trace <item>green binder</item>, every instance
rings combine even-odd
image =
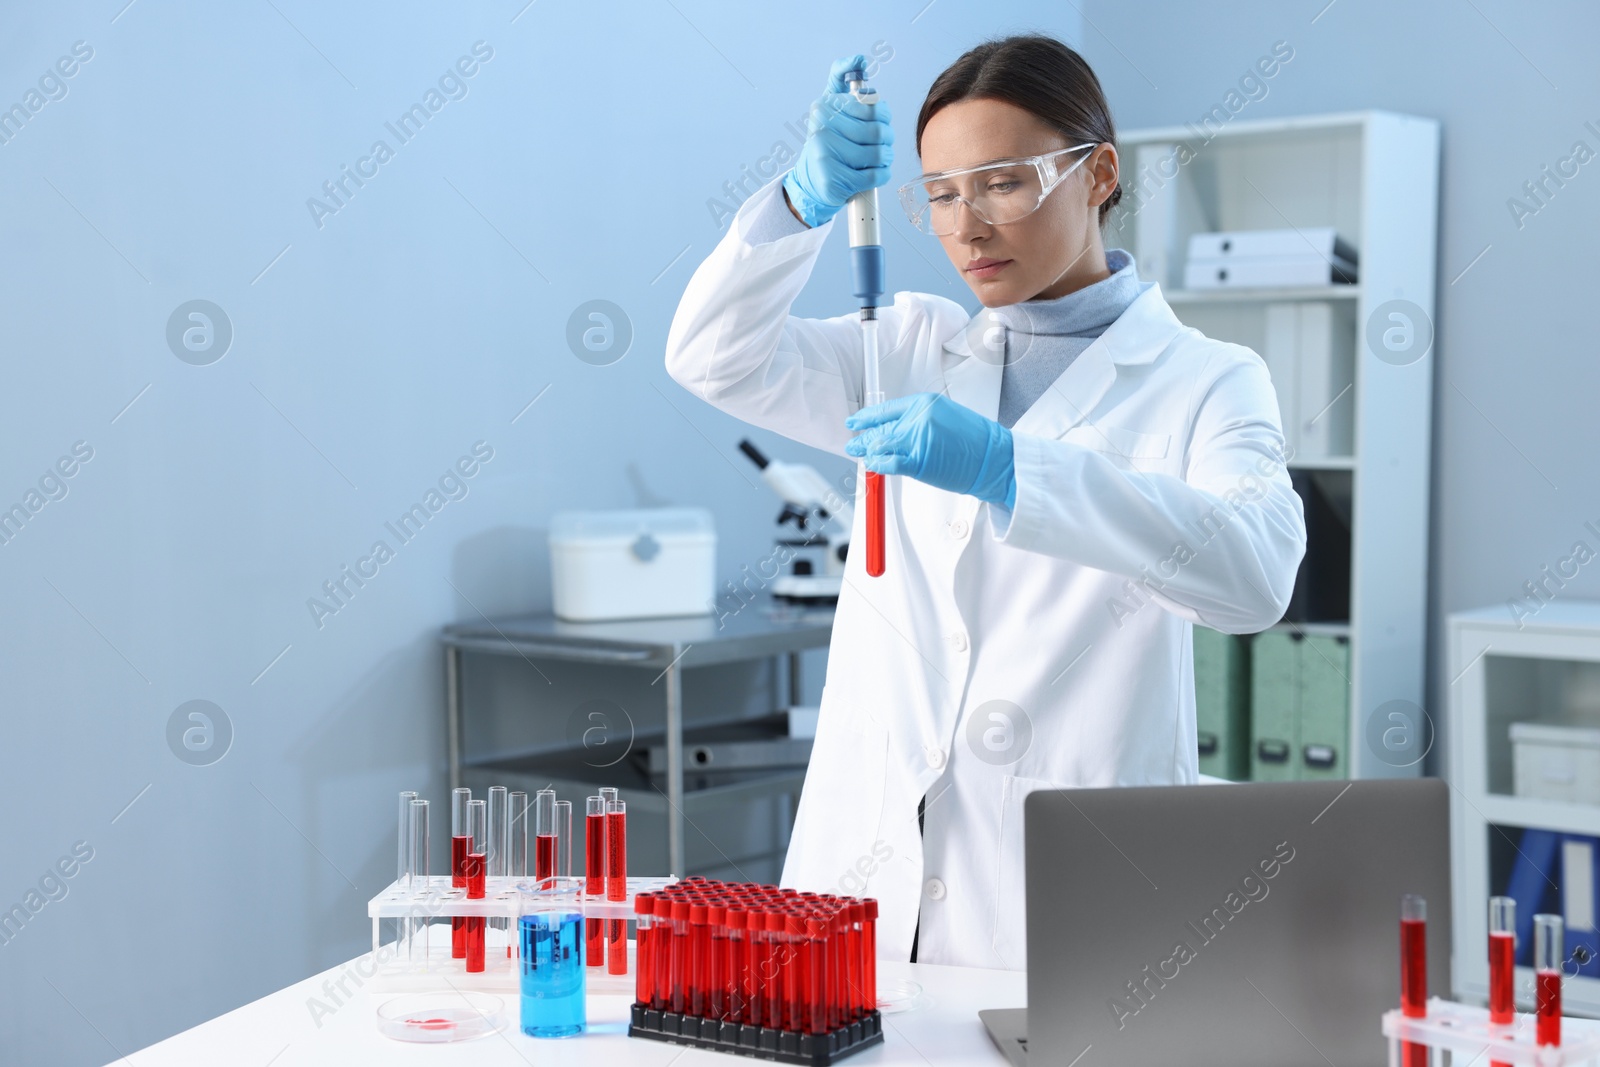
[[[1292,780],[1296,775],[1298,681],[1301,640],[1298,635],[1270,631],[1254,635],[1251,648],[1250,747],[1251,778],[1258,781]]]
[[[1298,682],[1298,732],[1295,759],[1298,779],[1348,778],[1350,645],[1346,637],[1308,636],[1300,642]]]
[[[1196,625],[1193,629],[1193,644],[1200,773],[1233,781],[1248,781],[1250,768],[1248,644],[1245,639]]]

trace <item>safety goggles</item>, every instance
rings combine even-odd
[[[992,226],[1017,222],[1036,211],[1051,192],[1090,156],[1087,152],[1063,171],[1058,171],[1057,157],[1098,147],[1098,143],[1088,143],[1035,156],[1005,160],[973,167],[950,170],[924,176],[899,188],[898,194],[908,218],[920,230],[934,236],[950,235],[958,228],[959,205],[964,204],[975,217]]]

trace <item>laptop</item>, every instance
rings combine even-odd
[[[1193,1067],[1379,1067],[1388,1061],[1379,1017],[1399,1002],[1399,906],[1402,893],[1420,893],[1427,901],[1429,982],[1433,991],[1449,993],[1451,924],[1448,786],[1440,779],[1300,782],[1038,791],[1026,797],[1024,813],[1029,1008],[980,1011],[992,1040],[1015,1066],[1112,1067],[1181,1063]]]

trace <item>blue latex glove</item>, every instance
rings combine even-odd
[[[808,137],[792,170],[784,177],[783,186],[791,205],[808,225],[816,228],[830,220],[857,193],[884,185],[889,181],[893,139],[889,109],[882,103],[870,106],[855,101],[848,91],[843,75],[850,70],[867,67],[863,55],[836,59],[830,70],[828,90],[812,107],[808,123]]]
[[[1012,509],[1016,492],[1012,431],[939,393],[918,393],[865,408],[846,418],[847,429],[863,431],[845,445],[847,454],[863,460],[867,470],[886,475],[906,475],[945,490],[968,495]]]

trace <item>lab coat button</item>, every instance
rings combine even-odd
[[[932,746],[928,746],[925,750],[925,754],[926,760],[930,768],[937,770],[943,767],[946,759],[945,753],[942,749]]]
[[[925,892],[928,898],[935,901],[942,900],[946,894],[946,888],[944,883],[938,878],[929,878],[925,884]]]
[[[957,631],[950,634],[949,639],[951,644],[955,651],[959,653],[966,651],[968,644],[967,636],[963,632]]]
[[[966,538],[970,531],[970,527],[966,520],[962,519],[956,519],[950,523],[949,529],[951,537],[956,540],[962,540]]]

